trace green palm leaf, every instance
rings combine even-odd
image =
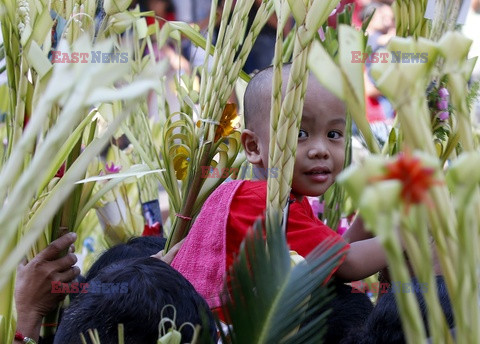
[[[222,296],[223,310],[227,320],[233,328],[221,334],[225,343],[228,334],[232,343],[318,343],[322,337],[327,311],[320,311],[330,297],[330,289],[324,285],[324,282],[338,264],[344,244],[334,244],[330,241],[323,242],[301,263],[292,267],[289,250],[279,222],[276,223],[265,240],[263,236],[264,231],[260,220],[258,220],[248,233],[243,243],[238,257],[229,271],[230,285],[230,295],[226,285]]]

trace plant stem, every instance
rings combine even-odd
[[[188,189],[189,190],[182,208],[180,214],[182,218],[176,216],[172,226],[172,230],[165,247],[165,254],[172,247],[183,239],[187,235],[192,219],[187,219],[192,216],[192,211],[197,197],[203,182],[201,166],[207,166],[211,159],[210,155],[211,155],[210,149],[213,143],[209,141],[203,145],[201,154],[197,168],[191,185]]]

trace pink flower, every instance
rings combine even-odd
[[[438,93],[440,97],[444,100],[449,96],[449,93],[447,89],[443,87],[439,89]]]
[[[437,108],[440,110],[444,110],[448,109],[448,101],[446,100],[441,100],[437,102]]]
[[[107,174],[113,174],[118,173],[121,169],[123,167],[115,165],[112,161],[110,165],[107,163],[105,166],[105,170]]]
[[[438,114],[438,116],[439,120],[444,121],[448,119],[449,117],[449,112],[447,111],[443,111]]]

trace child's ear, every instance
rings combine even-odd
[[[256,134],[252,130],[244,129],[241,135],[241,141],[244,148],[246,157],[248,161],[252,164],[259,164],[262,162],[261,155],[258,138]]]

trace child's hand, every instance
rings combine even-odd
[[[163,249],[156,254],[151,256],[151,257],[159,259],[170,265],[174,259],[176,255],[180,249],[185,239],[182,239],[181,241],[176,244],[165,254]]]

